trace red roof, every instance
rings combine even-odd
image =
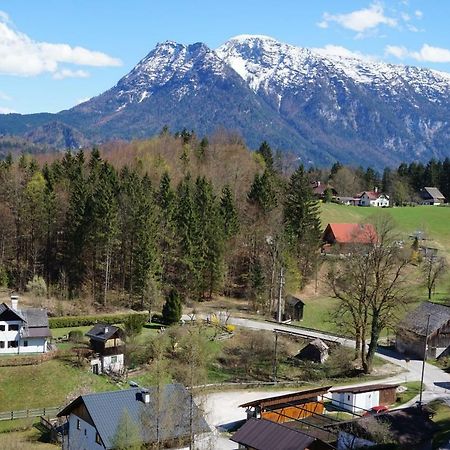
[[[335,242],[341,244],[350,244],[354,243],[363,244],[369,244],[374,243],[377,239],[377,234],[373,225],[371,224],[343,223],[329,223],[325,229],[324,236],[327,236],[330,232],[334,237]]]

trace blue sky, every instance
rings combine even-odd
[[[294,45],[317,48],[327,47],[336,53],[349,51],[394,63],[419,65],[450,73],[450,35],[449,31],[450,3],[446,0],[388,0],[382,1],[318,0],[165,0],[0,0],[0,112],[54,112],[68,108],[111,87],[159,42],[173,40],[187,44],[201,41],[214,48],[237,34],[264,34]]]

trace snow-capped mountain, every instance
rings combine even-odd
[[[265,36],[242,35],[231,39],[214,51],[203,44],[184,45],[171,41],[159,44],[111,89],[69,110],[53,115],[14,115],[0,116],[0,133],[34,136],[32,130],[38,127],[49,131],[48,123],[63,123],[65,135],[82,136],[95,143],[114,138],[136,138],[150,136],[159,132],[165,124],[172,130],[193,129],[200,135],[213,133],[217,129],[228,129],[240,132],[250,147],[256,148],[265,139],[275,148],[296,152],[303,160],[326,165],[336,160],[348,163],[379,166],[418,159],[425,160],[449,155],[450,75],[417,67],[394,65],[367,59],[348,53],[334,54],[332,49],[305,49],[286,44]],[[52,141],[64,142],[59,136],[53,136]],[[61,133],[61,125],[55,133]]]

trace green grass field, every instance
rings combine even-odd
[[[48,406],[57,406],[65,404],[68,395],[81,388],[91,391],[103,391],[117,389],[116,385],[112,383],[105,377],[95,375],[84,369],[76,368],[61,360],[55,359],[33,366],[0,367],[0,407],[1,411],[20,410]]]

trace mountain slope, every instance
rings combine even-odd
[[[449,155],[450,75],[415,67],[393,65],[349,56],[341,57],[329,54],[323,50],[310,50],[281,43],[269,37],[244,35],[233,38],[214,51],[201,43],[186,46],[170,41],[158,45],[111,89],[71,109],[57,114],[11,115],[0,116],[0,134],[20,135],[36,142],[75,147],[117,138],[126,139],[149,137],[157,133],[167,124],[171,130],[193,129],[200,135],[210,134],[219,129],[227,129],[239,132],[250,147],[256,148],[262,140],[267,140],[273,147],[297,153],[303,161],[318,164],[329,164],[336,161],[380,167],[406,161],[439,158]]]
[[[362,156],[367,161],[373,159],[389,164],[395,161],[427,158],[448,154],[449,125],[447,120],[450,110],[450,75],[413,67],[393,65],[354,58],[331,56],[320,52],[291,46],[267,37],[257,36],[239,36],[230,40],[217,50],[218,55],[239,73],[252,89],[269,104],[300,133],[339,159],[360,161]]]

